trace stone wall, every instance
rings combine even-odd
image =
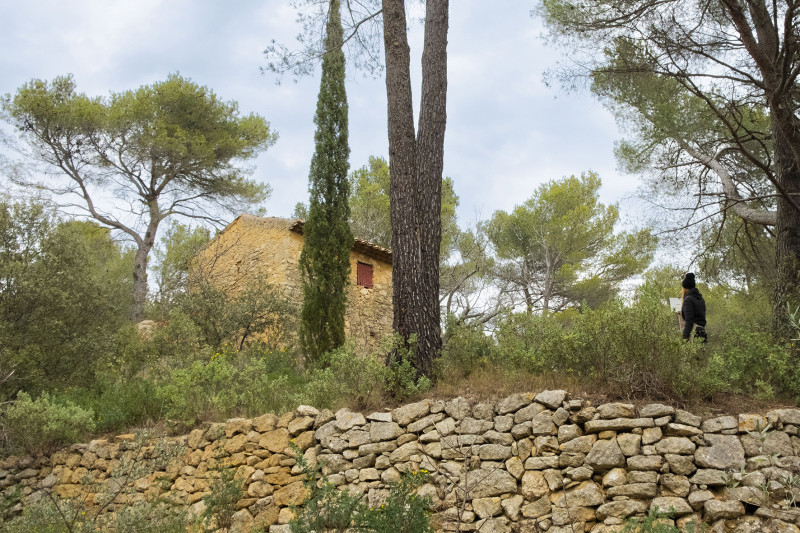
[[[202,499],[220,468],[234,467],[245,484],[245,497],[239,502],[233,530],[248,531],[255,525],[271,532],[289,532],[290,505],[301,503],[305,489],[290,446],[298,447],[309,462],[318,461],[331,483],[362,493],[370,504],[380,503],[389,483],[400,478],[402,472],[429,471],[428,483],[419,490],[434,499],[436,530],[455,531],[459,522],[462,531],[571,533],[620,531],[624,518],[641,517],[654,508],[673,512],[673,523],[682,528],[692,521],[705,522],[712,532],[799,532],[800,512],[791,504],[798,493],[792,485],[800,464],[800,409],[775,410],[763,415],[721,416],[704,420],[688,412],[656,403],[639,408],[619,402],[593,407],[560,391],[517,394],[500,401],[472,404],[461,397],[446,401],[426,400],[391,410],[364,415],[344,409],[334,413],[303,406],[282,416],[266,415],[253,419],[235,419],[198,429],[176,440],[185,446],[180,459],[133,482],[136,492],[120,504],[166,494],[198,515],[204,507]],[[124,456],[126,435],[113,442],[98,440],[44,457],[12,457],[0,464],[0,488],[6,491],[19,484],[31,499],[43,488],[65,497],[80,495],[86,479],[107,480]]]
[[[263,276],[299,306],[302,304],[302,288],[298,263],[303,244],[303,235],[289,230],[295,220],[272,217],[241,215],[210,242],[198,255],[193,266],[196,273],[233,293],[240,291],[251,280],[258,276]],[[380,258],[368,255],[361,246],[361,251],[353,250],[351,254],[350,288],[348,294],[348,306],[345,317],[345,327],[348,338],[353,340],[358,348],[371,349],[377,348],[381,340],[392,333],[392,291],[391,264]],[[369,289],[356,286],[356,265],[358,261],[373,266],[373,287]]]

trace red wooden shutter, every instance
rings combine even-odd
[[[357,265],[357,285],[362,286],[366,288],[373,288],[373,266],[364,263],[358,262]]]

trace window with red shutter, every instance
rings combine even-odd
[[[373,288],[373,266],[365,263],[357,262],[357,285],[367,288]]]

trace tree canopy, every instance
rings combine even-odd
[[[17,128],[23,143],[16,146],[29,162],[39,163],[32,171],[14,176],[19,183],[49,190],[69,212],[90,217],[107,228],[122,232],[136,244],[133,277],[133,301],[130,316],[135,320],[142,318],[147,292],[147,261],[162,221],[174,215],[221,224],[225,213],[239,212],[259,205],[269,193],[269,187],[246,178],[246,172],[238,163],[251,158],[275,142],[276,136],[262,117],[252,114],[241,116],[236,103],[221,101],[212,91],[174,73],[164,81],[103,97],[90,97],[78,92],[71,76],[56,77],[52,82],[33,80],[20,87],[14,96],[7,95],[3,103],[3,118]]]
[[[601,183],[600,177],[591,172],[580,177],[575,176],[541,185],[527,201],[510,212],[496,211],[488,225],[488,234],[497,251],[500,262],[496,276],[512,285],[523,298],[529,313],[538,308],[544,312],[586,302],[593,306],[615,296],[621,282],[644,270],[651,261],[657,240],[647,231],[613,233],[619,217],[617,205],[606,206],[599,202],[598,194]]]

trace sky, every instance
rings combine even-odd
[[[132,89],[159,81],[176,72],[212,89],[221,99],[237,101],[242,114],[253,112],[265,117],[280,137],[277,143],[251,163],[254,180],[268,183],[274,191],[266,204],[267,215],[289,217],[296,203],[307,201],[307,179],[313,148],[314,118],[320,71],[296,82],[286,76],[279,85],[276,76],[259,71],[267,63],[262,51],[273,40],[292,46],[300,29],[288,0],[69,0],[0,0],[0,17],[4,22],[0,40],[0,94],[11,93],[33,77],[48,80],[58,75],[73,74],[79,91],[94,96]],[[634,177],[617,172],[613,152],[614,142],[622,137],[612,116],[587,92],[572,94],[544,84],[543,73],[562,59],[561,52],[545,43],[541,21],[529,14],[536,2],[519,0],[451,0],[448,52],[447,130],[445,140],[444,174],[452,178],[460,203],[457,214],[461,226],[489,218],[495,210],[508,210],[525,201],[542,182],[592,170],[602,177],[601,200],[606,203],[620,202],[625,216],[626,198],[639,185]],[[371,155],[388,157],[385,84],[382,79],[368,78],[350,71],[347,82],[352,170],[364,166]],[[411,29],[412,62],[417,66],[421,52],[421,28],[418,24]],[[419,76],[411,81],[415,100],[419,100]]]

